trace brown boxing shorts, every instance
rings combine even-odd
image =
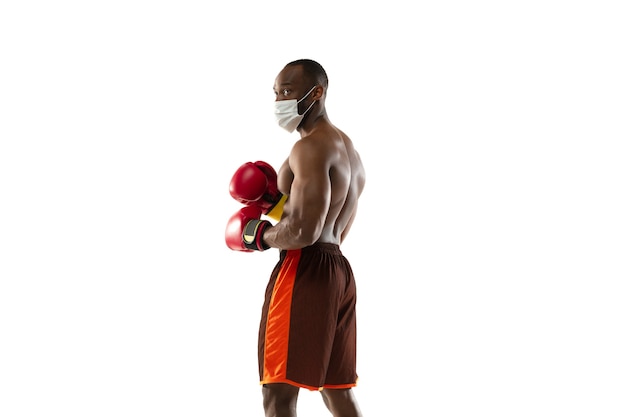
[[[338,245],[326,243],[317,243],[299,250],[281,250],[279,260],[272,273],[267,287],[260,323],[258,351],[260,384],[285,383],[311,390],[347,388],[356,386],[356,287],[352,269],[348,261],[342,254]]]

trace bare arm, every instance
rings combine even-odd
[[[270,246],[282,249],[298,249],[315,243],[321,235],[329,208],[331,199],[331,185],[329,173],[329,158],[323,148],[310,141],[300,141],[295,144],[289,157],[289,167],[293,174],[293,181],[281,220],[273,227],[266,230],[263,235],[263,240]]]

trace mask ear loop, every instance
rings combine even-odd
[[[314,87],[297,102],[298,104],[306,98],[317,86],[316,84]],[[317,101],[313,101],[309,107],[302,113],[302,116],[304,116],[313,106],[316,102]]]
[[[317,101],[313,101],[311,104],[305,111],[302,115],[303,116],[311,109],[316,102]]]

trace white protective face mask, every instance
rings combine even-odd
[[[299,100],[293,99],[276,101],[274,102],[276,119],[279,125],[290,133],[294,131],[303,119],[305,114],[310,110],[315,103],[315,101],[308,107],[301,116],[298,112],[298,104],[308,96],[317,86],[316,84],[314,87]]]

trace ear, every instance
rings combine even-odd
[[[324,94],[325,90],[323,86],[319,85],[315,88],[315,89],[312,94],[312,98],[316,100],[318,100],[322,98]]]

